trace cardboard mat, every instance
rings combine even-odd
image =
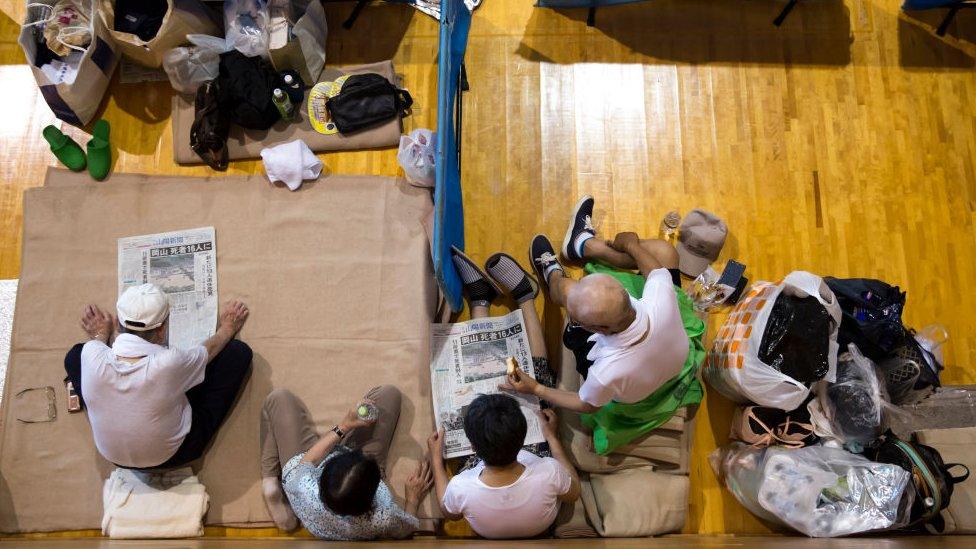
[[[389,483],[394,493],[402,499],[404,481],[423,454],[426,437],[433,428],[428,369],[429,326],[437,295],[431,269],[429,242],[420,223],[432,209],[430,194],[392,178],[329,176],[293,192],[271,186],[262,176],[201,179],[114,175],[109,183],[86,184],[87,174],[51,171],[50,185],[25,192],[22,268],[11,347],[11,359],[2,407],[3,430],[0,448],[0,532],[19,532],[99,528],[102,483],[113,467],[96,452],[86,415],[65,412],[63,355],[70,346],[84,337],[77,323],[83,306],[90,301],[114,310],[118,237],[213,225],[216,229],[220,301],[238,297],[247,302],[252,315],[239,336],[254,349],[253,373],[233,411],[197,469],[212,499],[205,523],[230,525],[269,524],[260,491],[258,411],[271,388],[288,387],[306,401],[321,431],[327,429],[372,386],[392,382],[404,392],[403,406],[390,457]],[[57,420],[46,423],[22,423],[16,418],[33,417],[41,401],[13,398],[20,389],[50,385],[56,392]],[[426,499],[422,516],[431,516],[431,500]]]
[[[232,124],[228,141],[228,155],[230,160],[259,158],[261,149],[301,138],[315,152],[393,147],[398,146],[402,130],[401,120],[397,118],[378,126],[347,135],[336,134],[328,135],[317,132],[312,127],[307,114],[307,100],[308,94],[306,89],[306,98],[296,110],[301,122],[290,122],[280,121],[268,130],[247,130]],[[203,164],[200,159],[190,146],[190,129],[194,120],[194,110],[193,97],[177,94],[173,100],[172,118],[174,161],[180,164]],[[391,60],[372,64],[340,68],[325,67],[318,81],[332,81],[345,74],[378,73],[395,83],[396,77]]]

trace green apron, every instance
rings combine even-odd
[[[669,380],[644,400],[629,404],[612,401],[594,413],[581,415],[582,423],[593,431],[594,446],[597,453],[605,455],[666,423],[679,408],[700,403],[704,395],[704,389],[696,375],[706,355],[702,340],[706,325],[695,313],[691,298],[679,287],[675,286],[679,309],[689,341],[689,354],[680,373]],[[634,273],[617,270],[600,264],[588,263],[584,269],[589,273],[606,273],[617,279],[633,297],[640,299],[646,278]]]

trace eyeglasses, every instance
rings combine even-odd
[[[33,387],[24,389],[15,394],[15,398],[19,400],[25,395],[33,391],[45,391],[46,397],[48,402],[47,419],[28,419],[16,418],[19,422],[26,423],[37,423],[52,422],[57,419],[56,394],[54,388],[50,386],[42,386],[40,387]]]

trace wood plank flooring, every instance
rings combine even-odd
[[[603,236],[627,229],[653,236],[664,212],[703,207],[726,219],[731,235],[722,256],[747,263],[749,279],[777,280],[795,268],[826,275],[879,277],[908,291],[907,323],[916,327],[939,321],[951,331],[944,382],[976,384],[976,292],[966,288],[976,280],[974,263],[976,192],[976,75],[976,13],[961,12],[945,40],[933,34],[942,12],[906,15],[899,10],[900,0],[803,1],[779,30],[770,24],[782,2],[728,0],[666,0],[598,10],[596,28],[585,27],[585,10],[540,10],[524,0],[487,0],[474,16],[466,64],[472,89],[464,97],[463,176],[468,253],[478,259],[503,250],[523,259],[530,238],[539,231],[561,241],[569,208],[584,192],[596,196],[598,228]],[[15,20],[0,16],[0,279],[19,276],[22,190],[40,184],[47,166],[56,164],[39,133],[54,118],[38,93],[16,41],[23,2],[6,1],[0,7]],[[350,32],[339,26],[353,4],[327,4],[330,28],[328,63],[345,64],[392,59],[418,103],[406,129],[435,125],[437,27],[435,21],[401,6],[373,4]],[[169,118],[171,91],[167,84],[115,84],[110,89],[103,115],[112,125],[117,171],[162,174],[209,174],[208,168],[174,166]],[[707,464],[707,455],[726,439],[730,404],[710,393],[699,416],[687,533],[769,533],[720,487]],[[336,173],[397,174],[395,150],[322,154],[328,169]],[[539,301],[553,346],[558,341],[559,311]],[[228,173],[258,173],[260,162],[235,162]],[[83,131],[65,130],[84,143]]]

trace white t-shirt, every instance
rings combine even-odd
[[[636,312],[636,318],[630,326],[621,332],[611,335],[594,334],[588,340],[596,343],[587,356],[593,363],[579,391],[580,399],[593,406],[601,407],[612,401],[634,403],[645,399],[667,381],[680,373],[689,352],[689,341],[683,325],[670,272],[662,267],[649,273],[640,301],[631,297],[631,303]]]
[[[162,464],[175,453],[191,427],[191,408],[184,392],[203,382],[208,355],[205,347],[199,346],[185,350],[168,348],[148,342],[133,334],[119,334],[111,348],[100,341],[93,340],[84,345],[81,356],[81,388],[97,449],[104,458],[117,465],[128,467],[153,467]],[[132,364],[115,357],[141,357],[146,357]]]
[[[445,509],[450,513],[463,515],[475,532],[483,537],[496,539],[533,537],[545,531],[555,521],[560,505],[557,498],[571,490],[572,477],[555,458],[541,458],[522,449],[517,456],[517,461],[525,467],[524,473],[513,483],[503,487],[491,487],[481,481],[480,475],[484,468],[484,462],[455,476],[449,482],[443,501]]]

